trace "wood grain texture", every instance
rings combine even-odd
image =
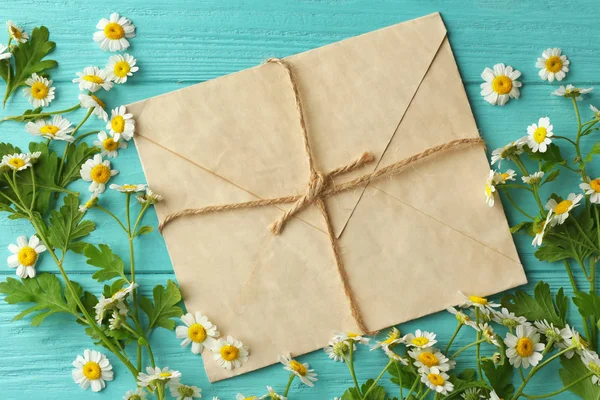
[[[450,40],[479,126],[490,150],[525,134],[527,125],[546,115],[550,116],[557,132],[566,136],[574,133],[574,115],[567,100],[549,97],[556,86],[539,80],[535,60],[546,47],[562,47],[573,63],[566,82],[584,86],[598,83],[597,67],[600,45],[597,40],[597,5],[595,1],[555,0],[540,1],[494,0],[256,0],[252,1],[206,0],[132,0],[124,4],[105,5],[73,0],[16,0],[0,3],[0,16],[17,21],[30,31],[34,25],[46,24],[58,46],[53,56],[61,66],[52,72],[58,95],[51,109],[65,108],[75,103],[78,90],[70,81],[86,65],[104,65],[109,55],[98,48],[91,38],[98,20],[116,11],[133,19],[139,36],[132,40],[131,54],[137,57],[141,70],[127,85],[117,87],[107,97],[108,106],[113,107],[159,94],[256,65],[271,56],[283,57],[436,11],[440,11],[448,28]],[[22,308],[0,302],[0,386],[2,399],[15,400],[44,397],[48,400],[68,398],[87,399],[120,399],[125,391],[134,387],[132,376],[111,357],[117,376],[100,395],[81,391],[70,378],[71,361],[91,343],[82,330],[63,316],[53,316],[40,328],[30,328],[27,321],[10,322]],[[205,399],[218,394],[222,400],[235,398],[235,393],[262,394],[266,384],[282,389],[288,376],[277,366],[212,385],[206,380],[200,358],[181,348],[173,332],[156,332],[152,339],[159,365],[182,370],[185,382],[203,387]],[[510,64],[523,72],[522,98],[503,108],[488,106],[479,95],[480,72],[498,62]],[[301,358],[317,370],[320,380],[314,389],[294,384],[291,399],[330,399],[341,394],[352,383],[344,365],[331,363],[322,351]],[[138,273],[143,292],[174,277],[164,242],[158,234],[152,233],[138,243]],[[535,260],[528,238],[517,237],[516,242],[531,283],[544,279],[555,289],[564,285],[571,294],[567,277],[560,265],[541,264]],[[96,243],[109,243],[120,255],[127,255],[127,245],[118,229],[110,221],[91,211],[88,215],[99,224],[92,240]],[[121,172],[115,183],[142,182],[144,178],[136,151],[132,148],[122,152],[114,164]],[[440,314],[402,325],[404,332],[418,328],[436,331],[445,342],[455,327],[451,315]],[[358,376],[361,381],[378,374],[385,362],[383,354],[360,349],[357,355]],[[0,216],[0,257],[7,257],[6,246],[19,235],[33,233],[25,223],[10,221]],[[68,259],[67,270],[88,289],[99,292],[101,287],[90,279],[91,268],[78,256]],[[13,142],[24,147],[31,139],[19,123],[0,124],[0,140]],[[531,386],[530,394],[546,393],[559,387],[554,370],[540,375]],[[0,116],[21,113],[28,105],[18,93]],[[120,216],[124,215],[121,196],[116,193],[107,193],[103,201]],[[575,177],[561,177],[557,191],[562,194],[577,190]],[[46,256],[38,269],[44,271],[55,271]],[[144,221],[156,228],[156,217],[151,211]],[[15,272],[5,267],[0,269],[1,280]],[[514,224],[521,219],[508,209],[509,220]],[[88,124],[89,130],[102,128],[97,120]],[[472,338],[462,335],[456,345],[466,344]],[[74,189],[86,192],[86,185],[77,182]],[[73,122],[81,118],[80,113],[68,115]],[[398,291],[398,306],[402,307],[402,291]],[[427,290],[427,282],[413,282],[418,285]],[[473,367],[467,358],[460,366]],[[561,399],[574,398],[568,394],[560,394]],[[384,378],[387,389],[395,388]],[[596,139],[585,137],[586,145]]]

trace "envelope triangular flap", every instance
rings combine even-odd
[[[131,105],[138,125],[139,142],[147,140],[189,161],[191,168],[202,168],[256,197],[264,198],[286,196],[305,192],[309,173],[291,87],[283,69],[279,65],[266,64]],[[379,158],[383,153],[445,36],[446,30],[439,14],[427,16],[379,30],[290,57],[298,83],[306,115],[313,155],[319,168],[325,171],[350,163],[365,151],[371,151]],[[335,231],[341,231],[361,195],[360,189],[336,197],[328,202]],[[315,226],[323,226],[318,213],[304,213],[299,216]],[[191,204],[187,190],[172,194],[179,203]],[[361,170],[338,179],[344,180],[372,171],[374,164]],[[142,163],[154,162],[140,149]],[[205,205],[201,199],[196,199],[198,206]]]

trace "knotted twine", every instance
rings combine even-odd
[[[412,164],[436,154],[469,146],[484,143],[481,138],[466,138],[453,140],[431,148],[371,173],[366,174],[344,183],[338,184],[333,183],[333,177],[356,170],[375,160],[375,156],[369,152],[365,152],[356,161],[326,173],[321,172],[316,168],[308,135],[304,110],[300,97],[298,86],[290,64],[285,59],[271,58],[265,62],[282,66],[285,70],[294,93],[295,105],[303,137],[304,148],[308,163],[310,173],[306,193],[298,195],[263,199],[251,201],[183,210],[167,215],[163,222],[159,224],[159,231],[162,232],[166,225],[179,218],[184,216],[208,214],[243,209],[293,203],[291,207],[278,219],[269,226],[273,234],[279,235],[287,221],[308,205],[315,204],[320,210],[323,216],[339,276],[354,319],[358,327],[362,332],[372,334],[367,328],[350,285],[348,277],[341,255],[338,241],[335,235],[324,199],[339,193],[358,188],[368,183],[372,180],[396,175]]]

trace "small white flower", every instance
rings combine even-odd
[[[7,51],[8,49],[7,47],[1,44],[0,45],[0,60],[4,60],[8,59],[13,56],[12,55],[11,53]]]
[[[214,350],[215,353],[212,358],[222,367],[229,370],[239,367],[248,360],[249,352],[248,348],[240,341],[235,339],[231,336],[227,336],[227,339],[219,339]]]
[[[111,133],[108,134],[104,131],[100,131],[97,136],[98,140],[94,141],[93,144],[101,149],[101,155],[105,157],[112,158],[117,158],[119,149],[124,149],[128,147],[128,143],[123,141],[116,141]]]
[[[273,388],[270,386],[266,386],[267,392],[268,393],[260,398],[261,399],[280,400],[287,400],[287,398],[275,392]]]
[[[505,159],[511,159],[524,153],[523,148],[527,141],[527,137],[524,137],[509,143],[503,147],[493,150],[491,160],[491,164],[494,165],[497,161],[499,168],[501,165],[501,161]]]
[[[510,169],[509,168],[506,172],[502,173],[494,171],[493,184],[497,185],[500,184],[505,184],[508,180],[515,181],[515,176],[516,174],[514,170]]]
[[[365,345],[369,343],[370,339],[365,337],[361,334],[350,332],[336,332],[335,331],[334,338],[338,338],[342,340],[351,340]]]
[[[55,115],[52,120],[39,120],[27,123],[25,127],[26,131],[31,134],[37,136],[41,136],[47,139],[56,140],[61,140],[69,142],[74,142],[74,137],[70,134],[75,130],[70,126],[72,125],[70,121],[60,115]]]
[[[216,346],[219,333],[216,326],[211,323],[206,316],[202,315],[199,311],[194,314],[188,313],[182,316],[181,320],[186,326],[177,326],[176,331],[176,337],[179,339],[183,339],[180,346],[185,347],[192,343],[191,349],[193,354],[200,354],[206,346],[210,349],[212,349]]]
[[[550,119],[547,117],[543,117],[538,119],[538,124],[533,124],[527,127],[528,137],[528,145],[534,153],[538,151],[542,153],[546,152],[548,147],[552,143],[553,129],[553,125],[550,124]]]
[[[147,400],[147,391],[143,388],[136,388],[136,390],[134,391],[130,390],[126,392],[125,397],[124,395],[123,400]]]
[[[481,394],[481,390],[478,388],[467,388],[461,395],[462,398],[466,400],[470,400],[481,399],[485,398],[485,396]]]
[[[494,184],[495,171],[491,170],[490,171],[488,177],[486,181],[485,188],[486,204],[487,202],[488,206],[493,207],[495,203],[495,196],[496,188]]]
[[[115,55],[110,57],[105,69],[108,71],[111,78],[114,82],[118,84],[122,84],[126,82],[129,77],[139,70],[139,68],[136,64],[136,59],[127,53],[122,55]]]
[[[314,370],[310,368],[308,363],[301,363],[291,358],[291,354],[288,353],[287,355],[279,355],[279,361],[284,365],[284,369],[296,375],[305,384],[310,387],[315,386],[313,382],[318,380],[317,375]]]
[[[534,324],[538,332],[543,335],[549,340],[553,340],[555,348],[560,348],[561,345],[567,345],[571,344],[572,333],[570,329],[566,328],[560,329],[556,327],[551,323],[545,320],[541,321],[535,321]],[[565,346],[561,348],[566,348]]]
[[[191,386],[185,385],[179,382],[172,382],[169,386],[171,396],[177,400],[192,400],[195,398],[200,398],[202,397],[200,388],[196,386]]]
[[[590,177],[587,177],[586,181],[580,184],[579,186],[585,193],[585,194],[590,196],[590,202],[596,204],[600,204],[600,178],[597,178],[591,181]]]
[[[584,350],[585,352],[588,348],[588,344],[582,339],[580,334],[576,330],[572,328],[567,324],[565,328],[561,329],[561,335],[562,341],[556,344],[556,348],[560,350],[566,349],[570,347],[575,347],[574,350],[567,351],[564,355],[566,358],[571,359],[575,353],[582,355]]]
[[[516,335],[508,333],[504,342],[507,345],[506,354],[509,358],[509,363],[518,369],[521,365],[525,368],[529,368],[529,366],[536,366],[543,358],[541,353],[545,347],[544,343],[540,343],[540,335],[536,331],[536,329],[530,326],[521,325],[516,328]]]
[[[20,43],[25,43],[29,38],[29,34],[23,30],[23,28],[16,25],[12,20],[9,20],[5,22],[10,36],[15,42]]]
[[[582,94],[586,94],[592,92],[594,88],[577,88],[570,84],[566,86],[561,86],[551,94],[556,96],[568,98],[574,98],[579,101],[583,100]]]
[[[100,296],[98,303],[94,306],[96,313],[96,321],[100,324],[102,323],[105,314],[107,310],[113,309],[116,307],[121,315],[127,315],[126,305],[122,304],[126,297],[135,289],[139,286],[137,283],[130,283],[127,287],[120,289],[114,294],[111,297],[107,298],[103,295]]]
[[[532,185],[541,182],[542,179],[544,175],[544,171],[539,171],[524,177],[523,175],[522,180],[524,183]]]
[[[511,328],[515,328],[520,325],[530,325],[530,324],[525,317],[517,316],[504,307],[500,310],[502,311],[492,310],[492,320],[506,327]]]
[[[109,187],[110,189],[118,191],[122,193],[133,193],[142,191],[146,190],[146,185],[144,184],[129,184],[121,185],[111,184]]]
[[[180,371],[171,370],[167,367],[162,369],[158,367],[153,368],[148,366],[146,369],[146,373],[139,372],[137,379],[139,387],[149,387],[153,388],[157,381],[163,381],[168,384],[174,382],[176,382],[180,379],[181,375]]]
[[[16,274],[23,279],[28,277],[32,278],[36,276],[36,271],[35,266],[42,252],[46,251],[46,247],[42,244],[37,236],[33,234],[28,241],[26,236],[19,236],[17,239],[17,244],[9,244],[8,249],[12,254],[8,257],[7,261],[9,268],[16,268]]]
[[[498,105],[502,106],[506,104],[510,98],[518,99],[520,95],[519,87],[523,86],[517,79],[521,76],[521,72],[503,64],[495,64],[493,70],[486,67],[481,76],[485,82],[481,84],[481,94],[487,102],[493,105]]]
[[[426,369],[436,367],[441,371],[447,371],[455,367],[455,361],[449,359],[441,353],[441,351],[432,347],[424,349],[416,348],[407,352],[415,360],[413,364],[419,368],[419,372],[422,372]]]
[[[158,202],[163,200],[163,196],[155,193],[149,188],[147,188],[145,194],[137,197],[138,202],[143,205],[149,202],[150,204],[154,204]]]
[[[345,362],[345,357],[349,354],[350,346],[348,342],[336,336],[335,335],[329,343],[324,349],[325,353],[328,354],[328,357],[336,362]],[[353,348],[354,352],[357,349],[356,344],[352,343]]]
[[[15,154],[10,154],[2,156],[2,161],[0,162],[0,166],[5,166],[13,170],[20,171],[24,170],[32,166],[32,160],[30,154],[22,153],[13,153]]]
[[[393,327],[392,327],[387,336],[385,340],[381,341],[376,341],[376,344],[372,345],[371,347],[371,351],[376,350],[383,347],[384,346],[388,346],[396,341],[401,338],[401,334],[399,330],[397,328]]]
[[[454,385],[449,381],[449,376],[444,372],[440,370],[436,367],[426,368],[421,372],[421,381],[430,389],[435,392],[440,393],[446,395],[454,389]]]
[[[600,385],[600,359],[597,353],[589,350],[585,350],[582,354],[581,359],[584,364],[590,371],[594,373],[591,379],[593,384]]]
[[[79,77],[72,80],[73,83],[79,83],[79,90],[87,90],[91,92],[95,92],[102,88],[108,92],[114,85],[111,79],[108,71],[95,66],[89,66],[84,68],[83,72],[78,72],[75,74]]]
[[[110,131],[113,135],[115,141],[119,141],[122,136],[124,140],[128,141],[132,139],[134,135],[135,129],[135,121],[132,114],[127,112],[125,106],[121,106],[116,108],[111,111],[111,117],[110,121],[106,124],[106,129],[110,129]]]
[[[403,339],[407,346],[412,347],[425,348],[433,346],[437,342],[435,333],[426,331],[421,331],[420,329],[416,329],[415,334],[409,334],[405,335]]]
[[[542,244],[546,229],[550,225],[550,221],[552,218],[552,211],[549,211],[545,221],[541,221],[540,223],[534,223],[533,228],[536,233],[532,242],[532,245],[535,247],[541,246]]]
[[[459,293],[463,296],[464,300],[460,307],[464,308],[475,307],[487,314],[488,311],[493,311],[494,308],[500,307],[500,304],[495,303],[490,301],[486,298],[474,295],[467,296],[460,292]]]
[[[86,181],[91,182],[89,189],[90,192],[103,193],[106,188],[106,184],[112,176],[118,175],[118,170],[111,170],[111,164],[109,160],[102,160],[102,155],[96,154],[93,158],[86,161],[81,167],[80,174],[83,180]]]
[[[574,207],[578,206],[583,197],[584,196],[580,194],[570,193],[567,199],[562,201],[558,204],[556,200],[552,199],[549,200],[546,205],[546,209],[552,212],[553,216],[550,220],[550,225],[553,226],[563,224],[568,217],[569,217],[569,213]]]
[[[387,345],[382,347],[386,355],[391,359],[404,365],[408,365],[410,360],[406,357],[400,355],[393,351],[393,345]]]
[[[23,89],[23,93],[25,97],[29,97],[29,102],[35,107],[47,107],[55,97],[55,87],[52,86],[53,81],[43,77],[39,76],[34,72],[24,83],[28,86]]]
[[[93,192],[89,200],[83,204],[79,206],[79,211],[83,213],[92,208],[98,203],[98,194]]]
[[[105,110],[105,103],[99,98],[95,95],[80,94],[78,98],[80,103],[81,107],[88,109],[93,108],[93,114],[97,116],[100,119],[107,121],[109,116]]]
[[[590,105],[590,108],[594,114],[594,116],[596,119],[600,119],[600,110],[594,106],[592,105]]]
[[[72,370],[72,376],[74,380],[82,389],[86,390],[91,386],[93,392],[98,392],[106,387],[106,381],[112,381],[114,376],[110,362],[105,355],[94,350],[85,349],[83,356],[78,355],[72,364],[76,368]]]
[[[111,13],[110,19],[102,18],[95,27],[100,31],[95,32],[93,36],[94,41],[98,43],[101,49],[105,51],[108,50],[112,52],[121,51],[126,49],[131,45],[127,39],[135,37],[135,27],[129,19],[122,17],[117,13]]]
[[[548,48],[542,52],[542,57],[537,59],[536,67],[540,68],[539,75],[542,79],[551,82],[555,80],[560,81],[566,77],[566,73],[570,71],[568,67],[570,63],[566,56],[561,54],[562,52],[560,48]]]
[[[476,324],[468,315],[457,309],[453,307],[448,307],[446,310],[450,313],[454,315],[455,315],[456,320],[462,324],[465,325],[469,326],[475,329],[477,329],[477,325]]]
[[[490,326],[487,322],[483,324],[479,324],[477,330],[481,332],[486,342],[492,344],[496,346],[500,346],[499,342],[497,340],[496,334],[491,326]]]

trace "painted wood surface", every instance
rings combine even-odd
[[[57,87],[57,98],[51,109],[66,108],[76,102],[78,88],[69,81],[86,65],[104,65],[110,54],[102,52],[92,40],[96,22],[115,10],[132,19],[138,30],[129,52],[137,58],[141,70],[128,84],[117,87],[108,95],[108,106],[113,107],[149,97],[256,65],[268,57],[290,55],[382,27],[438,11],[442,13],[475,116],[489,151],[525,134],[527,126],[542,116],[550,116],[557,132],[566,135],[574,135],[575,120],[569,102],[549,95],[556,86],[540,80],[535,67],[536,59],[546,47],[562,47],[572,60],[572,69],[565,82],[583,86],[597,84],[600,44],[597,40],[597,5],[595,1],[553,0],[539,1],[497,0],[256,0],[252,1],[206,0],[132,0],[128,2],[107,4],[68,0],[16,0],[0,3],[0,19],[13,19],[30,31],[35,25],[47,25],[58,48],[53,55],[61,65],[51,73]],[[0,398],[12,400],[44,397],[48,399],[120,399],[125,391],[134,387],[132,376],[111,357],[117,377],[100,395],[82,391],[71,380],[71,361],[91,344],[81,328],[63,316],[53,316],[39,328],[31,328],[27,321],[10,322],[22,307],[0,303]],[[202,387],[205,398],[233,399],[238,391],[247,395],[264,393],[264,385],[271,385],[281,390],[288,377],[279,365],[212,385],[205,378],[201,358],[182,348],[172,332],[161,331],[152,337],[158,364],[182,370],[184,382]],[[522,98],[502,108],[487,105],[479,95],[480,72],[498,62],[510,64],[523,72]],[[330,399],[341,394],[352,383],[345,366],[331,362],[322,351],[301,358],[317,370],[320,380],[314,389],[294,384],[291,399]],[[175,278],[163,239],[153,232],[138,243],[138,272],[142,292],[149,292],[154,285]],[[561,266],[540,263],[534,257],[528,238],[516,237],[516,242],[531,284],[543,279],[555,289],[563,286],[571,293],[567,277]],[[90,212],[89,217],[99,223],[92,242],[110,244],[118,254],[127,255],[126,241],[117,227],[101,215]],[[144,178],[135,148],[122,152],[114,164],[120,171],[115,183],[142,182]],[[451,315],[439,314],[400,326],[404,332],[418,328],[436,331],[445,343],[456,326]],[[386,362],[381,353],[360,349],[357,355],[358,376],[361,381],[377,375]],[[0,257],[8,257],[6,246],[19,235],[33,233],[25,223],[10,221],[0,215]],[[72,256],[66,266],[69,273],[89,290],[100,292],[100,286],[90,278],[91,269],[80,257]],[[23,146],[32,139],[18,123],[8,123],[0,126],[0,140]],[[559,387],[556,371],[550,370],[535,379],[529,392],[535,394],[549,392]],[[18,93],[0,113],[0,117],[21,113],[28,105]],[[116,192],[105,195],[108,208],[123,217],[123,198]],[[578,182],[574,178],[561,180],[561,194],[576,191]],[[39,266],[40,271],[56,271],[47,256]],[[456,346],[468,344],[473,337],[461,334]],[[152,212],[145,217],[145,222],[156,227],[156,215]],[[0,267],[0,279],[13,275],[15,271]],[[398,394],[386,377],[383,382],[393,396]],[[510,223],[520,222],[518,216],[508,209]],[[421,285],[427,291],[427,282],[412,282],[406,276],[407,284]],[[86,192],[86,185],[78,182],[73,188]],[[103,128],[98,121],[88,124],[91,129]],[[459,365],[468,367],[473,365],[470,357]],[[403,307],[402,292],[398,291],[398,306]],[[78,121],[83,115],[70,114],[70,120]],[[568,394],[560,394],[561,399],[574,398]],[[0,40],[5,42],[7,34],[0,34]],[[586,144],[596,138],[585,137]]]

